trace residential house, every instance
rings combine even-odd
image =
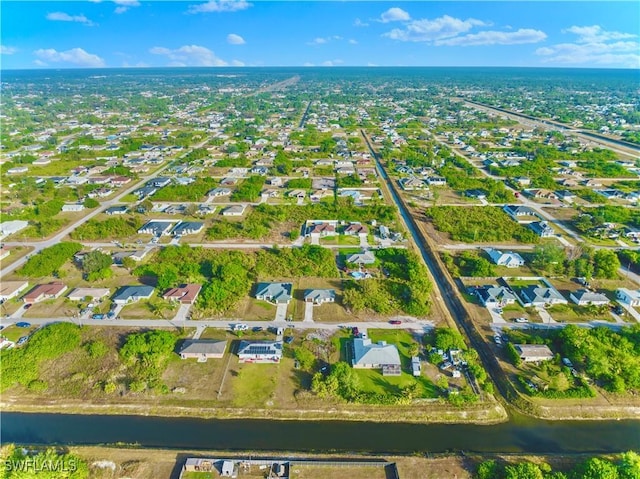
[[[230,195],[232,191],[230,188],[222,187],[216,187],[208,192],[206,196],[213,197],[219,197],[228,196]]]
[[[0,247],[0,260],[1,260],[7,257],[11,254],[11,250],[8,248],[3,244],[1,244]]]
[[[640,289],[636,290],[630,290],[626,288],[620,288],[616,290],[616,296],[618,300],[622,303],[632,307],[636,307],[640,306]]]
[[[532,222],[527,225],[532,231],[538,235],[543,238],[548,237],[553,237],[555,233],[553,229],[548,225],[547,221],[542,221],[538,222]]]
[[[495,286],[491,285],[478,288],[475,290],[475,294],[483,305],[488,308],[503,307],[510,304],[514,304],[516,301],[516,297],[508,288],[500,286]]]
[[[411,191],[419,189],[423,189],[427,188],[426,183],[421,179],[414,177],[408,177],[406,178],[402,178],[398,181],[403,190],[407,191]]]
[[[18,220],[14,220],[10,221],[7,221],[0,223],[0,239],[12,234],[16,233],[24,229],[28,226],[28,221]]]
[[[271,186],[278,187],[284,186],[283,185],[283,179],[280,177],[274,177],[266,180],[266,183]]]
[[[464,192],[464,196],[480,200],[485,200],[487,196],[487,192],[483,190],[479,189],[469,189]]]
[[[332,236],[336,234],[336,229],[334,223],[318,223],[316,224],[308,225],[306,229],[306,236],[310,236],[311,238],[320,237]]]
[[[522,302],[525,307],[530,306],[544,306],[558,304],[567,304],[568,302],[554,287],[544,287],[533,285],[520,289],[519,295]]]
[[[335,290],[331,289],[307,289],[304,293],[304,301],[309,303],[310,302],[316,305],[319,305],[325,303],[331,303],[335,302],[336,295]]]
[[[516,350],[520,355],[520,359],[524,362],[537,362],[551,360],[554,356],[552,352],[547,345],[531,344],[515,344],[514,346]]]
[[[556,193],[557,198],[568,203],[574,202],[572,201],[575,200],[576,196],[572,191],[568,190],[557,190]]]
[[[604,305],[609,304],[609,300],[604,294],[592,292],[585,289],[581,289],[570,293],[570,299],[578,305],[582,306],[591,305]]]
[[[174,227],[171,232],[172,236],[180,236],[187,235],[196,234],[202,231],[204,227],[204,222],[181,222]]]
[[[295,189],[290,191],[285,195],[290,198],[294,198],[299,199],[297,200],[304,199],[306,196],[306,191],[301,189]]]
[[[179,352],[181,359],[190,359],[195,358],[199,362],[205,362],[209,359],[221,359],[224,355],[227,345],[227,340],[204,340],[198,339],[196,340],[185,340],[180,349]]]
[[[531,183],[531,179],[527,177],[516,177],[515,179],[514,177],[514,182],[518,185],[522,187],[523,186],[529,186]]]
[[[183,304],[193,304],[198,296],[202,286],[198,284],[185,284],[181,286],[176,288],[172,288],[166,291],[163,295],[163,299],[168,300],[177,301]]]
[[[41,284],[36,286],[25,295],[22,299],[24,303],[31,304],[48,299],[55,299],[61,296],[63,292],[67,290],[67,286],[61,282],[53,282],[46,284]]]
[[[125,204],[120,206],[114,206],[110,207],[105,210],[105,214],[110,215],[120,215],[125,214],[128,212],[128,208]]]
[[[141,285],[131,285],[129,286],[125,286],[119,289],[112,299],[113,303],[121,305],[137,302],[142,299],[149,299],[152,295],[155,289],[151,286]]]
[[[239,343],[238,352],[239,362],[244,363],[279,363],[282,357],[283,343],[282,341],[248,341],[244,340]]]
[[[510,268],[515,268],[523,266],[525,263],[523,258],[517,253],[509,251],[507,252],[503,252],[499,250],[491,248],[485,250],[490,258],[496,265],[503,266]]]
[[[531,216],[536,216],[536,212],[531,208],[526,206],[516,205],[505,205],[502,210],[514,219],[514,220],[518,221],[518,217]]]
[[[120,187],[125,185],[132,181],[130,177],[122,176],[114,176],[116,177],[111,177],[111,184],[116,187]]]
[[[158,188],[150,186],[146,186],[135,190],[133,194],[137,196],[138,199],[142,199],[150,196],[156,193]]]
[[[102,299],[110,294],[110,290],[107,288],[76,288],[70,292],[66,298],[72,301],[82,301],[89,297],[92,301],[95,300]]]
[[[154,187],[157,188],[161,188],[167,186],[171,183],[171,178],[165,177],[157,177],[147,181],[146,186]]]
[[[357,235],[360,236],[364,235],[366,237],[368,234],[368,228],[364,225],[360,223],[351,223],[344,229],[343,233],[344,235],[355,236]]]
[[[293,287],[292,283],[274,282],[265,282],[261,283],[258,283],[256,290],[256,299],[268,301],[277,304],[288,304],[292,298],[292,293]]]
[[[358,253],[354,253],[347,256],[345,260],[349,263],[352,263],[360,265],[371,264],[375,263],[376,258],[373,252],[367,250]]]
[[[20,293],[28,287],[28,281],[5,281],[3,280],[0,284],[0,304],[8,300],[18,296]]]
[[[353,341],[353,350],[352,367],[358,369],[382,369],[383,376],[399,376],[401,373],[401,362],[398,350],[395,345],[390,345],[383,341],[376,343],[372,343],[371,339],[367,338],[356,337]]]
[[[144,225],[138,230],[138,234],[150,234],[159,237],[165,235],[169,235],[169,232],[175,222],[170,220],[151,220]]]
[[[129,258],[137,262],[141,261],[148,253],[152,249],[144,249],[144,250],[116,252],[112,254],[112,260],[115,265],[123,265],[123,258]]]
[[[317,190],[313,192],[310,196],[310,200],[313,202],[317,202],[325,198],[329,197],[333,197],[333,191],[325,189],[320,189],[322,190]]]
[[[61,209],[62,212],[79,212],[84,210],[85,206],[81,203],[74,203],[70,204],[64,204]]]
[[[428,176],[426,179],[427,184],[430,186],[446,186],[447,182],[446,183],[446,178],[438,176]]]
[[[223,216],[242,216],[244,213],[246,209],[246,205],[233,205],[223,210],[222,213]]]

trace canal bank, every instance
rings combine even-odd
[[[212,420],[182,417],[126,416],[48,414],[34,414],[3,412],[0,427],[2,443],[85,445],[112,444],[134,444],[144,448],[251,450],[258,451],[349,452],[385,454],[440,453],[458,451],[478,453],[572,454],[577,453],[601,454],[640,449],[640,420],[604,421],[545,421],[514,415],[510,421],[494,425],[377,423],[345,421]]]

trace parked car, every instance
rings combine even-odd
[[[25,343],[29,338],[28,336],[24,336],[19,338],[16,344],[19,345],[21,345]]]
[[[236,331],[246,331],[249,329],[247,324],[242,323],[238,323],[233,326],[233,330]]]
[[[20,322],[16,323],[16,326],[22,328],[27,328],[31,327],[31,324],[27,322]]]
[[[352,330],[353,335],[357,337],[359,335],[359,331],[358,327],[353,327]]]
[[[292,336],[288,336],[284,338],[284,342],[287,344],[291,344],[294,340],[294,337]]]
[[[617,305],[612,308],[613,313],[620,315],[624,313],[624,310],[622,306],[618,305]]]
[[[389,323],[393,325],[398,325],[402,324],[402,321],[400,320],[390,320]]]
[[[109,311],[107,314],[107,319],[113,319],[115,316],[115,312],[113,311]]]
[[[93,314],[92,317],[92,319],[97,320],[101,320],[105,318],[105,315],[103,314]]]
[[[263,331],[263,328],[259,326],[255,326],[257,327],[253,327],[252,330],[254,332],[259,332]]]
[[[515,318],[515,322],[520,323],[527,323],[528,321],[528,319],[524,317],[518,317],[520,318]]]

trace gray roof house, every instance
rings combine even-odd
[[[584,289],[579,290],[575,291],[570,294],[570,299],[578,305],[582,306],[587,305],[605,305],[610,303],[609,299],[604,294],[592,292],[588,290]]]
[[[553,354],[549,347],[545,345],[529,344],[515,344],[514,346],[516,350],[519,354],[522,361],[527,362],[536,362],[553,359]]]
[[[216,340],[199,340],[186,340],[183,344],[179,352],[181,359],[196,358],[198,362],[206,362],[208,358],[218,359],[222,358],[226,349],[227,341],[225,340],[220,341]]]
[[[556,304],[566,304],[569,302],[554,288],[531,285],[520,290],[520,297],[524,306],[543,306],[549,304],[551,305]]]
[[[518,205],[505,205],[502,210],[514,219],[517,219],[517,217],[522,216],[537,216],[535,211],[531,208],[526,206]]]
[[[505,266],[509,268],[514,268],[519,267],[524,265],[524,259],[518,253],[510,252],[503,252],[499,250],[491,248],[488,248],[486,251],[491,260],[497,265],[501,266]]]
[[[400,375],[401,371],[401,363],[399,354],[395,345],[390,345],[383,341],[374,344],[370,339],[354,338],[353,343],[353,355],[352,366],[355,368],[360,368],[375,369],[382,368],[384,375]]]
[[[126,304],[138,301],[142,299],[149,299],[152,295],[155,289],[151,286],[139,285],[134,285],[130,286],[125,286],[119,289],[113,297],[112,301],[117,304]]]
[[[541,237],[554,237],[554,230],[550,227],[546,221],[541,221],[539,222],[533,222],[528,224],[528,227],[535,233]]]
[[[127,213],[128,209],[128,206],[124,205],[120,205],[122,206],[114,206],[110,207],[105,210],[105,214],[110,215],[118,215]]]
[[[264,282],[266,283],[258,283],[256,290],[256,299],[263,300],[279,304],[288,304],[292,297],[292,291],[293,287],[292,283],[284,283],[276,282],[270,283]]]
[[[152,220],[143,225],[138,231],[139,234],[151,234],[158,237],[164,235],[168,235],[171,228],[176,221],[164,220]]]
[[[248,341],[244,340],[240,342],[238,349],[239,362],[254,363],[279,363],[282,357],[283,341]]]
[[[515,303],[516,299],[515,295],[506,288],[505,287],[491,286],[476,289],[476,294],[481,303],[486,307],[490,307],[503,306]]]
[[[350,263],[359,264],[371,264],[375,263],[376,258],[373,252],[369,251],[362,251],[362,252],[351,254],[347,256],[346,261]]]
[[[336,294],[334,289],[307,289],[304,294],[304,302],[311,302],[317,305],[328,302],[334,303]]]
[[[171,234],[175,236],[181,235],[185,235],[196,234],[203,230],[204,224],[203,222],[181,222],[172,229]]]

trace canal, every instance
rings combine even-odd
[[[508,422],[491,426],[471,425],[376,423],[336,421],[213,420],[192,418],[172,418],[145,416],[117,416],[9,413],[1,414],[0,435],[3,443],[86,445],[124,443],[152,448],[249,450],[254,451],[355,452],[413,454],[461,451],[483,453],[507,452],[518,453],[608,453],[640,449],[640,421],[627,420],[615,421],[545,421],[522,417],[514,417]]]

